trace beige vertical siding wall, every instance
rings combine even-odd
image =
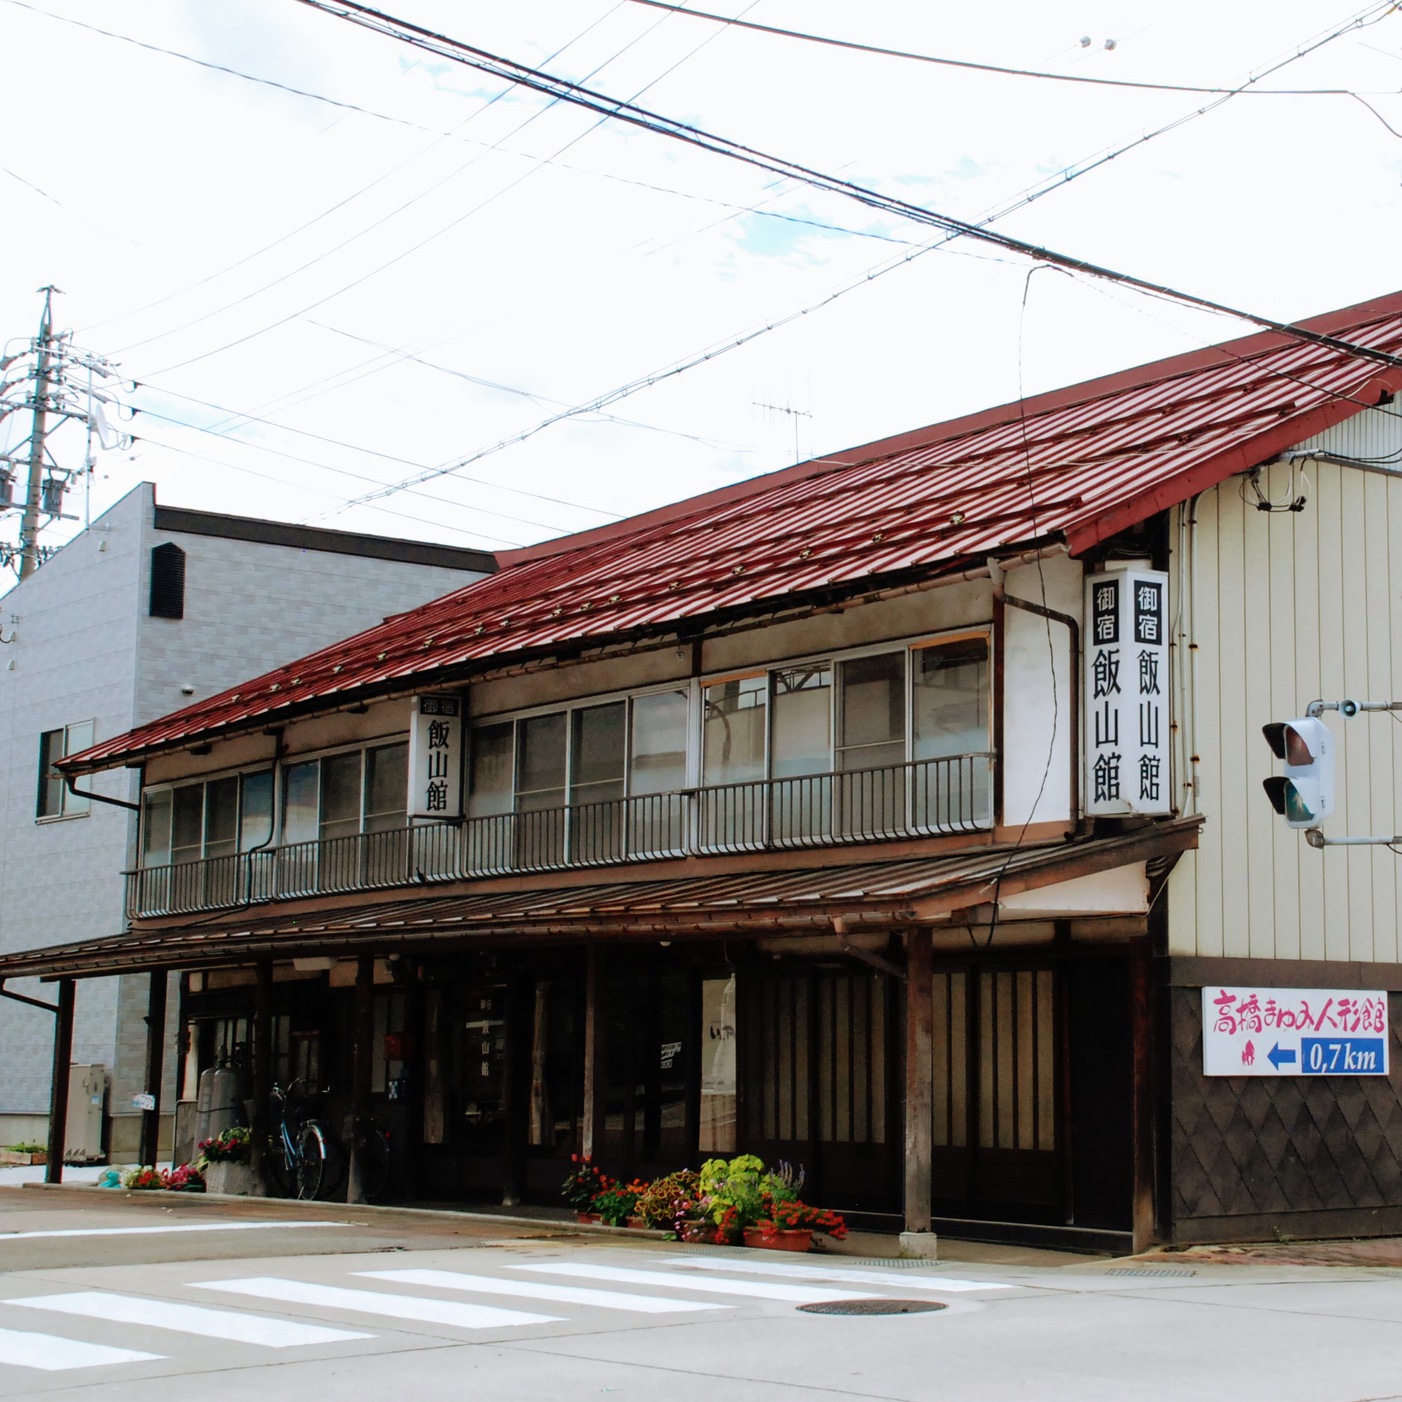
[[[1312,698],[1402,699],[1402,475],[1313,460],[1305,464],[1308,500],[1303,512],[1262,513],[1245,479],[1233,478],[1197,500],[1191,550],[1179,551],[1178,517],[1173,522],[1175,612],[1186,603],[1196,638],[1196,749],[1200,758],[1198,808],[1207,818],[1199,851],[1184,857],[1171,878],[1168,894],[1171,952],[1184,955],[1391,962],[1402,960],[1398,928],[1402,858],[1385,847],[1315,850],[1274,814],[1260,784],[1274,764],[1260,726],[1301,714]],[[1324,718],[1338,739],[1338,809],[1324,830],[1333,836],[1402,832],[1402,725],[1386,714],[1343,721],[1335,714]],[[1362,416],[1308,445],[1372,456],[1397,450],[1402,419]],[[1261,488],[1276,500],[1291,493],[1290,471],[1277,464],[1262,474]],[[1192,713],[1180,709],[1180,756],[1192,736]],[[1182,666],[1189,650],[1176,638],[1174,665]]]

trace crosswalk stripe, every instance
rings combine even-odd
[[[588,1307],[654,1314],[725,1309],[729,1306],[708,1302],[690,1301],[573,1286],[509,1280],[493,1277],[430,1269],[405,1269],[399,1270],[357,1272],[358,1275],[410,1285],[433,1287],[581,1305]]]
[[[676,1272],[640,1270],[582,1262],[578,1264],[569,1263],[514,1264],[511,1269],[577,1277],[587,1279],[800,1303],[816,1303],[832,1298],[833,1290],[753,1280],[738,1281],[698,1277],[694,1279],[683,1278]],[[846,1291],[845,1299],[878,1298],[862,1292]]]
[[[535,1314],[482,1305],[329,1286],[281,1278],[251,1278],[193,1283],[193,1288],[253,1296],[257,1298],[341,1310],[346,1312],[472,1329],[481,1329],[561,1322],[557,1316]]]
[[[1017,1288],[1004,1283],[937,1277],[915,1272],[850,1269],[844,1267],[780,1262],[767,1263],[751,1260],[678,1256],[666,1258],[669,1264],[693,1270],[749,1274],[785,1276],[796,1278],[897,1286],[906,1290],[928,1290],[943,1293],[954,1293],[978,1290],[1004,1290]]]
[[[349,1224],[326,1221],[251,1221],[247,1222],[231,1222],[101,1228],[36,1230],[30,1231],[0,1232],[0,1242],[49,1238],[78,1238],[176,1234],[277,1229],[307,1229],[344,1226]]]
[[[158,1361],[163,1355],[78,1341],[52,1335],[0,1328],[0,1364],[53,1372],[130,1362]]]
[[[96,1291],[79,1292],[5,1300],[0,1303],[78,1316],[276,1348],[330,1343],[371,1338],[368,1334],[299,1323],[288,1320]]]

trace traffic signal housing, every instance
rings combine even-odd
[[[1273,775],[1262,782],[1275,811],[1284,816],[1289,827],[1297,829],[1312,829],[1333,812],[1335,796],[1334,739],[1322,720],[1316,717],[1304,717],[1282,722],[1272,722],[1263,726],[1263,733],[1275,756],[1284,761],[1284,775]]]

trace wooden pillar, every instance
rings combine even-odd
[[[45,1182],[52,1184],[61,1183],[64,1154],[66,1150],[66,1128],[75,998],[75,979],[65,978],[59,981],[53,1048],[51,1098]]]
[[[529,1119],[531,1084],[532,1038],[535,1007],[534,982],[519,965],[513,965],[508,971],[505,1004],[505,1038],[502,1085],[503,1148],[502,1171],[502,1206],[515,1206],[521,1203],[525,1189],[526,1148],[530,1130]]]
[[[909,931],[906,938],[907,958],[906,999],[904,1230],[901,1244],[919,1247],[925,1243],[907,1243],[907,1236],[922,1237],[932,1241],[933,1083],[932,1079],[933,1017],[932,936],[928,926]]]
[[[143,1111],[140,1156],[142,1166],[155,1167],[159,1156],[159,1135],[161,1110],[168,974],[165,968],[151,971],[149,978],[148,1011],[146,1016],[147,1044],[145,1087],[151,1105]]]
[[[272,960],[262,959],[257,962],[252,1037],[250,1157],[255,1184],[262,1184],[264,1160],[269,1141],[269,1108],[273,1081],[272,1070]]]
[[[581,1155],[592,1157],[602,1150],[604,1105],[604,1045],[598,948],[592,941],[586,948],[585,1008],[581,1142]]]
[[[361,1129],[369,1122],[373,1056],[374,1016],[374,956],[362,954],[358,959],[354,998],[354,1037],[352,1082],[353,1120],[347,1181],[347,1203],[363,1203],[365,1199],[362,1171],[363,1165],[358,1147]]]
[[[1150,953],[1147,948],[1135,952],[1131,957],[1130,972],[1132,1188],[1131,1226],[1134,1252],[1143,1251],[1157,1241],[1154,1183],[1155,1148],[1154,1137],[1155,1097],[1153,1079],[1153,1006]]]

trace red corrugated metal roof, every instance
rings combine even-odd
[[[1402,372],[1338,351],[1266,333],[1096,380],[797,466],[600,529],[502,555],[499,573],[285,667],[92,748],[63,766],[83,773],[237,728],[351,700],[361,691],[427,686],[520,656],[682,625],[720,612],[799,603],[811,593],[947,572],[1035,542],[1065,539],[1074,553],[1298,442],[1402,388]],[[1402,292],[1301,324],[1393,354],[1402,353]]]

